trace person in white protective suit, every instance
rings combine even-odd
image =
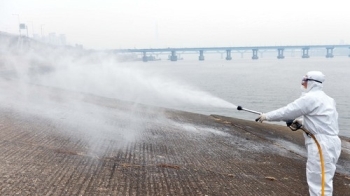
[[[339,131],[338,124],[338,115],[334,99],[325,94],[323,90],[322,90],[325,77],[323,73],[319,71],[311,71],[306,74],[302,80],[302,86],[303,94],[302,96],[286,106],[270,112],[261,114],[259,117],[259,122],[268,121],[284,121],[294,119],[312,134],[314,135],[320,145],[323,152],[325,171],[325,182],[324,191],[325,195],[332,195],[333,189],[333,179],[335,172],[337,162],[341,152],[341,141],[338,135]],[[309,190],[310,195],[321,195],[321,167],[319,154],[317,145],[313,139],[304,133],[307,156],[306,173]]]

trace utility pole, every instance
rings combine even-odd
[[[41,37],[43,37],[43,26],[46,24],[41,24]]]
[[[31,23],[32,27],[32,36],[34,39],[34,31],[33,22],[31,21],[27,21]]]
[[[13,15],[17,15],[18,19],[18,25],[19,31],[19,35],[21,35],[20,25],[20,21],[19,14],[11,14]]]
[[[26,24],[25,26],[27,34],[27,39],[28,37],[28,26]]]

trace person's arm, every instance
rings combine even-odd
[[[308,113],[312,111],[313,99],[312,100],[310,96],[303,96],[291,103],[286,106],[270,112],[266,113],[265,116],[267,121],[284,121],[288,120],[295,119]]]

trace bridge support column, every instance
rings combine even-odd
[[[263,57],[264,52],[263,51],[259,51],[259,55],[262,59]]]
[[[204,54],[203,50],[198,51],[200,52],[199,59],[199,61],[204,61],[204,57],[203,52]]]
[[[147,58],[146,52],[143,52],[142,62],[143,60],[143,62],[147,62],[148,60],[148,56]]]
[[[291,57],[295,57],[295,50],[293,48],[291,51]]]
[[[278,54],[277,59],[284,59],[284,54],[283,56],[284,48],[278,48]]]
[[[253,53],[252,59],[255,60],[257,60],[259,58],[257,52],[258,54],[258,49],[252,49]]]
[[[170,60],[173,61],[177,61],[176,51],[171,51],[171,55]]]
[[[334,57],[333,52],[334,47],[330,47],[326,48],[327,51],[326,58],[333,58]]]
[[[302,48],[303,52],[302,58],[309,58],[310,57],[308,53],[309,52],[309,48],[308,47],[306,48]]]
[[[227,56],[226,55],[226,60],[232,60],[231,54],[231,50],[226,50]]]

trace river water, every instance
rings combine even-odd
[[[0,70],[0,76],[4,78],[12,76],[23,82],[61,88],[79,92],[84,92],[139,103],[149,104],[179,110],[205,114],[214,114],[250,120],[255,120],[258,115],[237,110],[237,105],[245,108],[262,112],[268,112],[282,107],[296,99],[301,95],[301,79],[308,71],[315,70],[321,71],[327,76],[324,85],[324,91],[336,100],[339,117],[340,135],[350,137],[350,90],[349,86],[350,66],[350,58],[345,56],[336,56],[330,59],[312,56],[309,60],[298,57],[287,57],[281,60],[275,57],[265,57],[254,61],[249,57],[243,58],[235,56],[229,61],[220,58],[220,55],[206,54],[206,61],[198,61],[198,55],[183,54],[184,60],[173,62],[166,60],[143,62],[139,61],[131,62],[120,62],[110,61],[106,58],[99,58],[99,60],[92,61],[90,57],[82,58],[78,62],[74,55],[65,57],[59,53],[58,55],[45,56],[40,62],[44,65],[53,65],[40,68],[35,62],[39,60],[37,56],[29,54],[20,58],[16,56],[4,61]],[[4,99],[0,104],[5,105],[18,98],[8,96],[13,93],[11,89],[1,89],[0,93]],[[23,86],[20,97],[31,97],[37,92],[31,92]],[[285,124],[281,122],[271,122],[278,124]],[[33,106],[38,107],[33,103],[27,102]],[[43,96],[39,97],[43,102]]]
[[[350,103],[349,99],[350,93],[350,58],[337,56],[331,59],[323,57],[312,57],[308,59],[304,59],[296,57],[279,60],[275,58],[261,58],[258,60],[252,60],[249,58],[235,58],[230,61],[218,58],[209,58],[204,61],[199,61],[194,58],[188,59],[184,56],[185,59],[175,62],[164,60],[143,63],[143,62],[132,63],[127,66],[133,66],[153,74],[157,74],[183,82],[190,86],[193,86],[214,96],[227,101],[237,106],[239,105],[245,108],[263,112],[274,110],[286,105],[296,99],[301,95],[300,85],[301,79],[308,71],[315,70],[322,71],[326,76],[326,80],[324,83],[324,91],[336,100],[339,117],[339,121],[340,135],[350,137],[350,113],[349,109]],[[188,104],[174,109],[205,114],[215,114],[250,120],[254,120],[257,115],[230,108],[205,107]],[[280,122],[272,122],[276,124],[283,124]]]

